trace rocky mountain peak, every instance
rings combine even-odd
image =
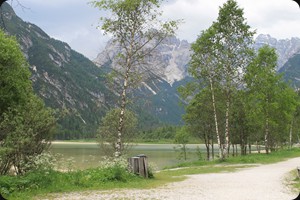
[[[154,74],[160,77],[171,85],[172,85],[176,82],[181,80],[188,76],[187,69],[188,62],[189,62],[191,53],[190,48],[190,44],[185,40],[181,40],[173,36],[165,39],[157,48],[151,62],[155,67]],[[277,39],[269,35],[259,34],[255,40],[254,49],[258,50],[262,46],[267,44],[276,49],[278,56],[278,70],[295,54],[300,51],[300,38],[295,37],[290,39]],[[98,55],[94,62],[101,66],[108,62],[112,58],[121,50],[110,41],[107,44],[105,50]]]
[[[255,40],[255,43],[254,48],[257,50],[264,45],[269,45],[274,48],[275,48],[278,55],[278,68],[276,69],[280,70],[287,61],[295,54],[300,51],[300,38],[294,37],[290,39],[278,39],[274,38],[269,35],[259,34]]]
[[[163,41],[156,49],[153,53],[152,59],[150,62],[154,70],[153,71],[155,75],[161,78],[167,82],[171,85],[175,82],[181,80],[187,76],[187,65],[189,61],[190,57],[190,44],[185,40],[180,40],[174,36],[164,39]],[[111,41],[109,41],[106,46],[104,51],[98,54],[97,58],[93,61],[99,66],[102,66],[111,61],[114,56],[120,51],[119,47]]]

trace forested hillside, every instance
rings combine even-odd
[[[79,53],[71,49],[69,45],[63,42],[54,39],[48,36],[45,32],[35,25],[24,21],[17,16],[9,4],[4,3],[2,7],[3,21],[3,29],[11,35],[15,36],[21,45],[22,50],[30,65],[32,74],[31,79],[33,83],[34,91],[45,101],[46,105],[56,109],[60,116],[57,138],[62,138],[66,139],[73,138],[78,138],[93,137],[98,126],[101,118],[108,109],[115,105],[114,97],[116,96],[113,92],[109,90],[105,84],[105,72],[99,68],[91,61]]]
[[[9,4],[4,3],[2,7],[3,21],[1,24],[2,28],[8,33],[15,36],[21,45],[22,50],[29,63],[32,74],[31,79],[33,83],[34,91],[45,101],[46,105],[56,109],[60,116],[56,139],[65,139],[88,138],[94,137],[102,118],[109,109],[116,107],[118,93],[115,88],[111,88],[107,80],[107,73],[112,70],[106,65],[99,67],[83,55],[75,51],[66,43],[52,38],[37,26],[29,22],[25,22],[17,16]],[[184,109],[178,106],[180,99],[177,94],[176,87],[172,87],[163,79],[157,77],[151,80],[147,84],[157,88],[155,94],[146,86],[138,88],[133,94],[133,101],[128,105],[139,117],[139,130],[147,130],[160,126],[163,123],[179,124]]]

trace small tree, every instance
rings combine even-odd
[[[54,127],[56,120],[53,116],[54,116],[53,110],[45,107],[43,102],[36,96],[32,95],[28,100],[25,106],[16,107],[3,114],[3,119],[0,124],[0,132],[6,136],[1,140],[1,145],[4,150],[0,156],[1,163],[0,166],[0,174],[6,174],[12,166],[17,174],[23,174],[35,168],[31,161],[31,160],[40,155],[48,148],[52,139]]]
[[[178,129],[175,136],[175,143],[178,144],[179,144],[180,153],[179,157],[182,158],[182,156],[184,160],[187,160],[187,147],[186,147],[189,141],[189,138],[190,136],[185,127],[181,127],[183,128]]]
[[[112,109],[102,118],[102,122],[100,127],[98,130],[98,135],[97,135],[101,149],[105,154],[109,156],[113,156],[116,150],[116,146],[118,129],[118,119],[120,111],[120,109]],[[123,134],[122,147],[120,150],[122,154],[127,151],[129,146],[130,148],[130,144],[135,136],[137,135],[136,132],[137,123],[138,121],[135,114],[131,111],[127,110],[123,119],[127,121],[123,128]]]
[[[109,11],[111,15],[110,17],[102,17],[101,20],[103,23],[101,28],[106,34],[110,34],[112,37],[112,41],[119,49],[118,54],[112,58],[112,63],[114,66],[114,73],[118,78],[117,82],[120,86],[120,110],[118,122],[118,128],[116,140],[115,156],[119,157],[123,148],[122,136],[124,132],[124,127],[125,123],[124,119],[127,102],[127,94],[129,89],[134,86],[137,86],[141,81],[146,72],[149,73],[149,68],[150,64],[147,61],[149,57],[153,56],[153,52],[160,43],[168,36],[173,35],[178,23],[176,21],[164,22],[160,21],[158,18],[162,13],[158,11],[161,0],[98,0],[91,3],[100,10]]]

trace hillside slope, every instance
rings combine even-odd
[[[110,107],[114,106],[115,95],[107,88],[104,79],[105,73],[91,61],[79,53],[71,49],[69,45],[63,42],[54,39],[50,37],[42,30],[37,26],[28,22],[25,22],[17,16],[9,4],[4,3],[2,7],[3,20],[4,24],[4,30],[11,35],[15,36],[21,45],[22,50],[27,58],[31,68],[33,85],[35,91],[45,102],[47,106],[63,111],[63,116],[59,121],[59,127],[60,137],[68,138],[89,137],[94,134],[100,122],[101,118]]]

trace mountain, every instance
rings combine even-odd
[[[292,37],[294,38],[288,39],[279,39],[279,40],[270,36],[271,35],[266,35],[260,34],[255,40],[254,48],[257,50],[264,45],[266,45],[266,44],[276,49],[276,50],[278,57],[278,65],[277,69],[280,70],[289,59],[296,53],[300,50],[300,38]]]
[[[30,65],[34,90],[44,100],[47,105],[60,111],[62,116],[59,121],[58,138],[70,139],[72,138],[93,137],[100,123],[102,118],[108,110],[116,106],[118,98],[118,93],[114,90],[110,88],[106,81],[106,75],[110,68],[110,58],[118,53],[118,48],[109,42],[104,51],[99,54],[96,60],[92,61],[74,50],[66,43],[53,39],[37,26],[29,22],[25,22],[16,15],[11,7],[5,3],[2,7],[3,23],[0,22],[7,33],[16,37]],[[187,69],[191,54],[190,45],[186,40],[181,40],[175,37],[169,37],[156,49],[154,59],[150,61],[155,67],[153,78],[143,82],[137,90],[133,92],[134,102],[131,106],[139,116],[140,123],[140,127],[146,127],[151,128],[158,125],[162,122],[172,124],[180,124],[184,109],[178,105],[181,101],[177,88],[192,79],[188,76]],[[254,47],[257,49],[264,44],[268,44],[276,48],[279,55],[278,68],[291,76],[297,71],[299,65],[297,55],[299,48],[299,39],[295,38],[283,40],[278,40],[268,35],[261,35],[257,37]],[[294,80],[300,79],[300,75],[291,78]]]
[[[174,37],[169,37],[162,41],[162,43],[158,46],[153,54],[151,62],[152,68],[155,67],[155,70],[152,70],[155,76],[160,77],[164,81],[168,82],[171,86],[175,82],[184,79],[187,75],[187,66],[190,59],[190,44],[185,40],[181,40],[173,36]],[[104,50],[100,53],[98,55],[94,61],[100,68],[110,62],[111,58],[113,58],[120,51],[117,45],[111,41],[109,41],[106,46]]]
[[[143,82],[137,91],[134,92],[135,96],[139,96],[135,102],[135,105],[143,110],[145,110],[153,116],[165,123],[177,124],[181,122],[181,117],[184,112],[183,107],[178,107],[181,100],[177,91],[177,88],[188,78],[187,69],[190,56],[190,44],[185,40],[180,40],[173,36],[165,39],[155,50],[149,62],[152,66],[145,66],[151,68],[151,72],[149,80]],[[118,54],[120,50],[117,44],[109,40],[104,50],[100,53],[94,61],[100,68],[104,68],[108,66],[118,66],[113,63],[112,58]]]
[[[169,37],[158,47],[155,55],[151,61],[155,66],[160,66],[155,70],[155,74],[160,77],[167,82],[172,86],[175,82],[180,81],[184,79],[188,76],[187,69],[188,63],[190,59],[191,52],[190,48],[190,44],[185,40],[181,40],[175,37]],[[278,55],[278,70],[297,52],[300,50],[300,38],[295,37],[290,39],[279,39],[274,38],[269,35],[260,34],[256,37],[253,48],[257,50],[264,45],[269,45],[274,48],[275,48]],[[99,66],[101,66],[106,63],[114,56],[118,53],[118,48],[112,42],[108,42],[105,48],[105,50],[98,54],[97,58],[93,61]]]
[[[140,100],[140,106],[147,105],[146,109],[154,116],[164,122],[176,124],[180,123],[181,116],[184,112],[183,108],[178,106],[181,101],[177,89],[180,85],[184,84],[191,79],[187,72],[188,65],[191,53],[190,44],[185,40],[181,40],[175,37],[169,37],[158,46],[150,63],[155,66],[155,70],[151,70],[158,79],[153,79],[152,81],[144,82],[140,88],[139,94],[144,94],[143,100]],[[284,64],[300,49],[300,38],[295,38],[282,40],[278,40],[268,35],[259,35],[255,40],[253,48],[257,50],[264,45],[267,44],[276,49],[278,56],[278,69],[281,69]],[[94,61],[100,68],[110,65],[114,66],[114,63],[110,63],[113,57],[118,54],[120,50],[118,46],[109,41],[104,50],[100,53]]]
[[[106,76],[109,68],[105,65],[100,68],[87,58],[81,54],[73,50],[67,43],[53,39],[37,26],[29,22],[25,22],[17,16],[9,4],[4,3],[2,7],[3,23],[0,22],[4,30],[9,34],[15,36],[20,44],[22,50],[29,63],[32,74],[31,78],[34,90],[44,101],[46,105],[58,110],[60,115],[57,139],[66,139],[87,138],[94,137],[97,129],[101,123],[101,119],[109,109],[116,107],[118,99],[118,93],[107,84]],[[163,122],[176,124],[180,121],[183,108],[178,108],[179,97],[169,83],[160,78],[143,84],[135,93],[136,103],[130,106],[137,112],[139,119],[139,125],[140,129],[146,128],[154,128],[158,126]],[[155,88],[154,91],[149,90],[150,87]]]
[[[282,39],[278,40],[274,38],[269,35],[259,35],[256,39],[255,45],[255,49],[257,49],[266,44],[270,45],[270,46],[275,48],[278,55],[278,64],[277,68],[278,72],[283,74],[283,77],[286,82],[290,82],[291,86],[295,88],[300,88],[300,38],[292,37],[294,38],[288,39]]]
[[[281,73],[283,73],[283,78],[288,82],[290,82],[291,86],[298,89],[300,88],[300,50],[292,56],[284,65],[279,71]]]
[[[33,87],[35,91],[45,102],[47,106],[63,111],[63,116],[59,121],[59,135],[64,138],[80,137],[84,134],[84,137],[91,137],[95,132],[100,122],[101,118],[109,108],[114,106],[115,95],[107,87],[105,83],[105,73],[91,61],[79,53],[71,49],[69,45],[63,42],[51,38],[42,30],[37,26],[29,22],[25,22],[17,16],[9,4],[5,3],[2,6],[3,29],[9,34],[15,36],[20,43],[22,51],[28,60],[32,74]]]

